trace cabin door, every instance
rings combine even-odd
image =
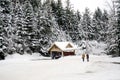
[[[61,57],[62,53],[61,52],[53,51],[52,52],[51,56],[52,58],[53,59],[57,59]]]

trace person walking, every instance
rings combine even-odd
[[[86,57],[88,63],[89,61],[89,54],[86,54]]]
[[[82,57],[83,63],[85,59],[85,54],[83,52]]]

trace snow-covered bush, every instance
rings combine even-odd
[[[106,44],[103,42],[99,42],[92,40],[94,41],[87,41],[83,40],[79,43],[81,43],[77,50],[76,51],[77,56],[79,54],[86,53],[90,54],[101,55],[105,53]]]

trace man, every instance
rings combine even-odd
[[[89,61],[89,54],[86,54],[86,57],[88,63]]]

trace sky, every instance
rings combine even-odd
[[[105,9],[103,8],[108,9],[109,7],[108,6],[108,2],[109,4],[111,0],[70,0],[71,4],[71,7],[72,5],[73,9],[81,11],[79,12],[84,12],[85,8],[88,7],[92,13],[93,11],[94,13],[94,10],[98,7],[99,7],[103,10]],[[66,0],[62,0],[63,3],[66,3]]]

